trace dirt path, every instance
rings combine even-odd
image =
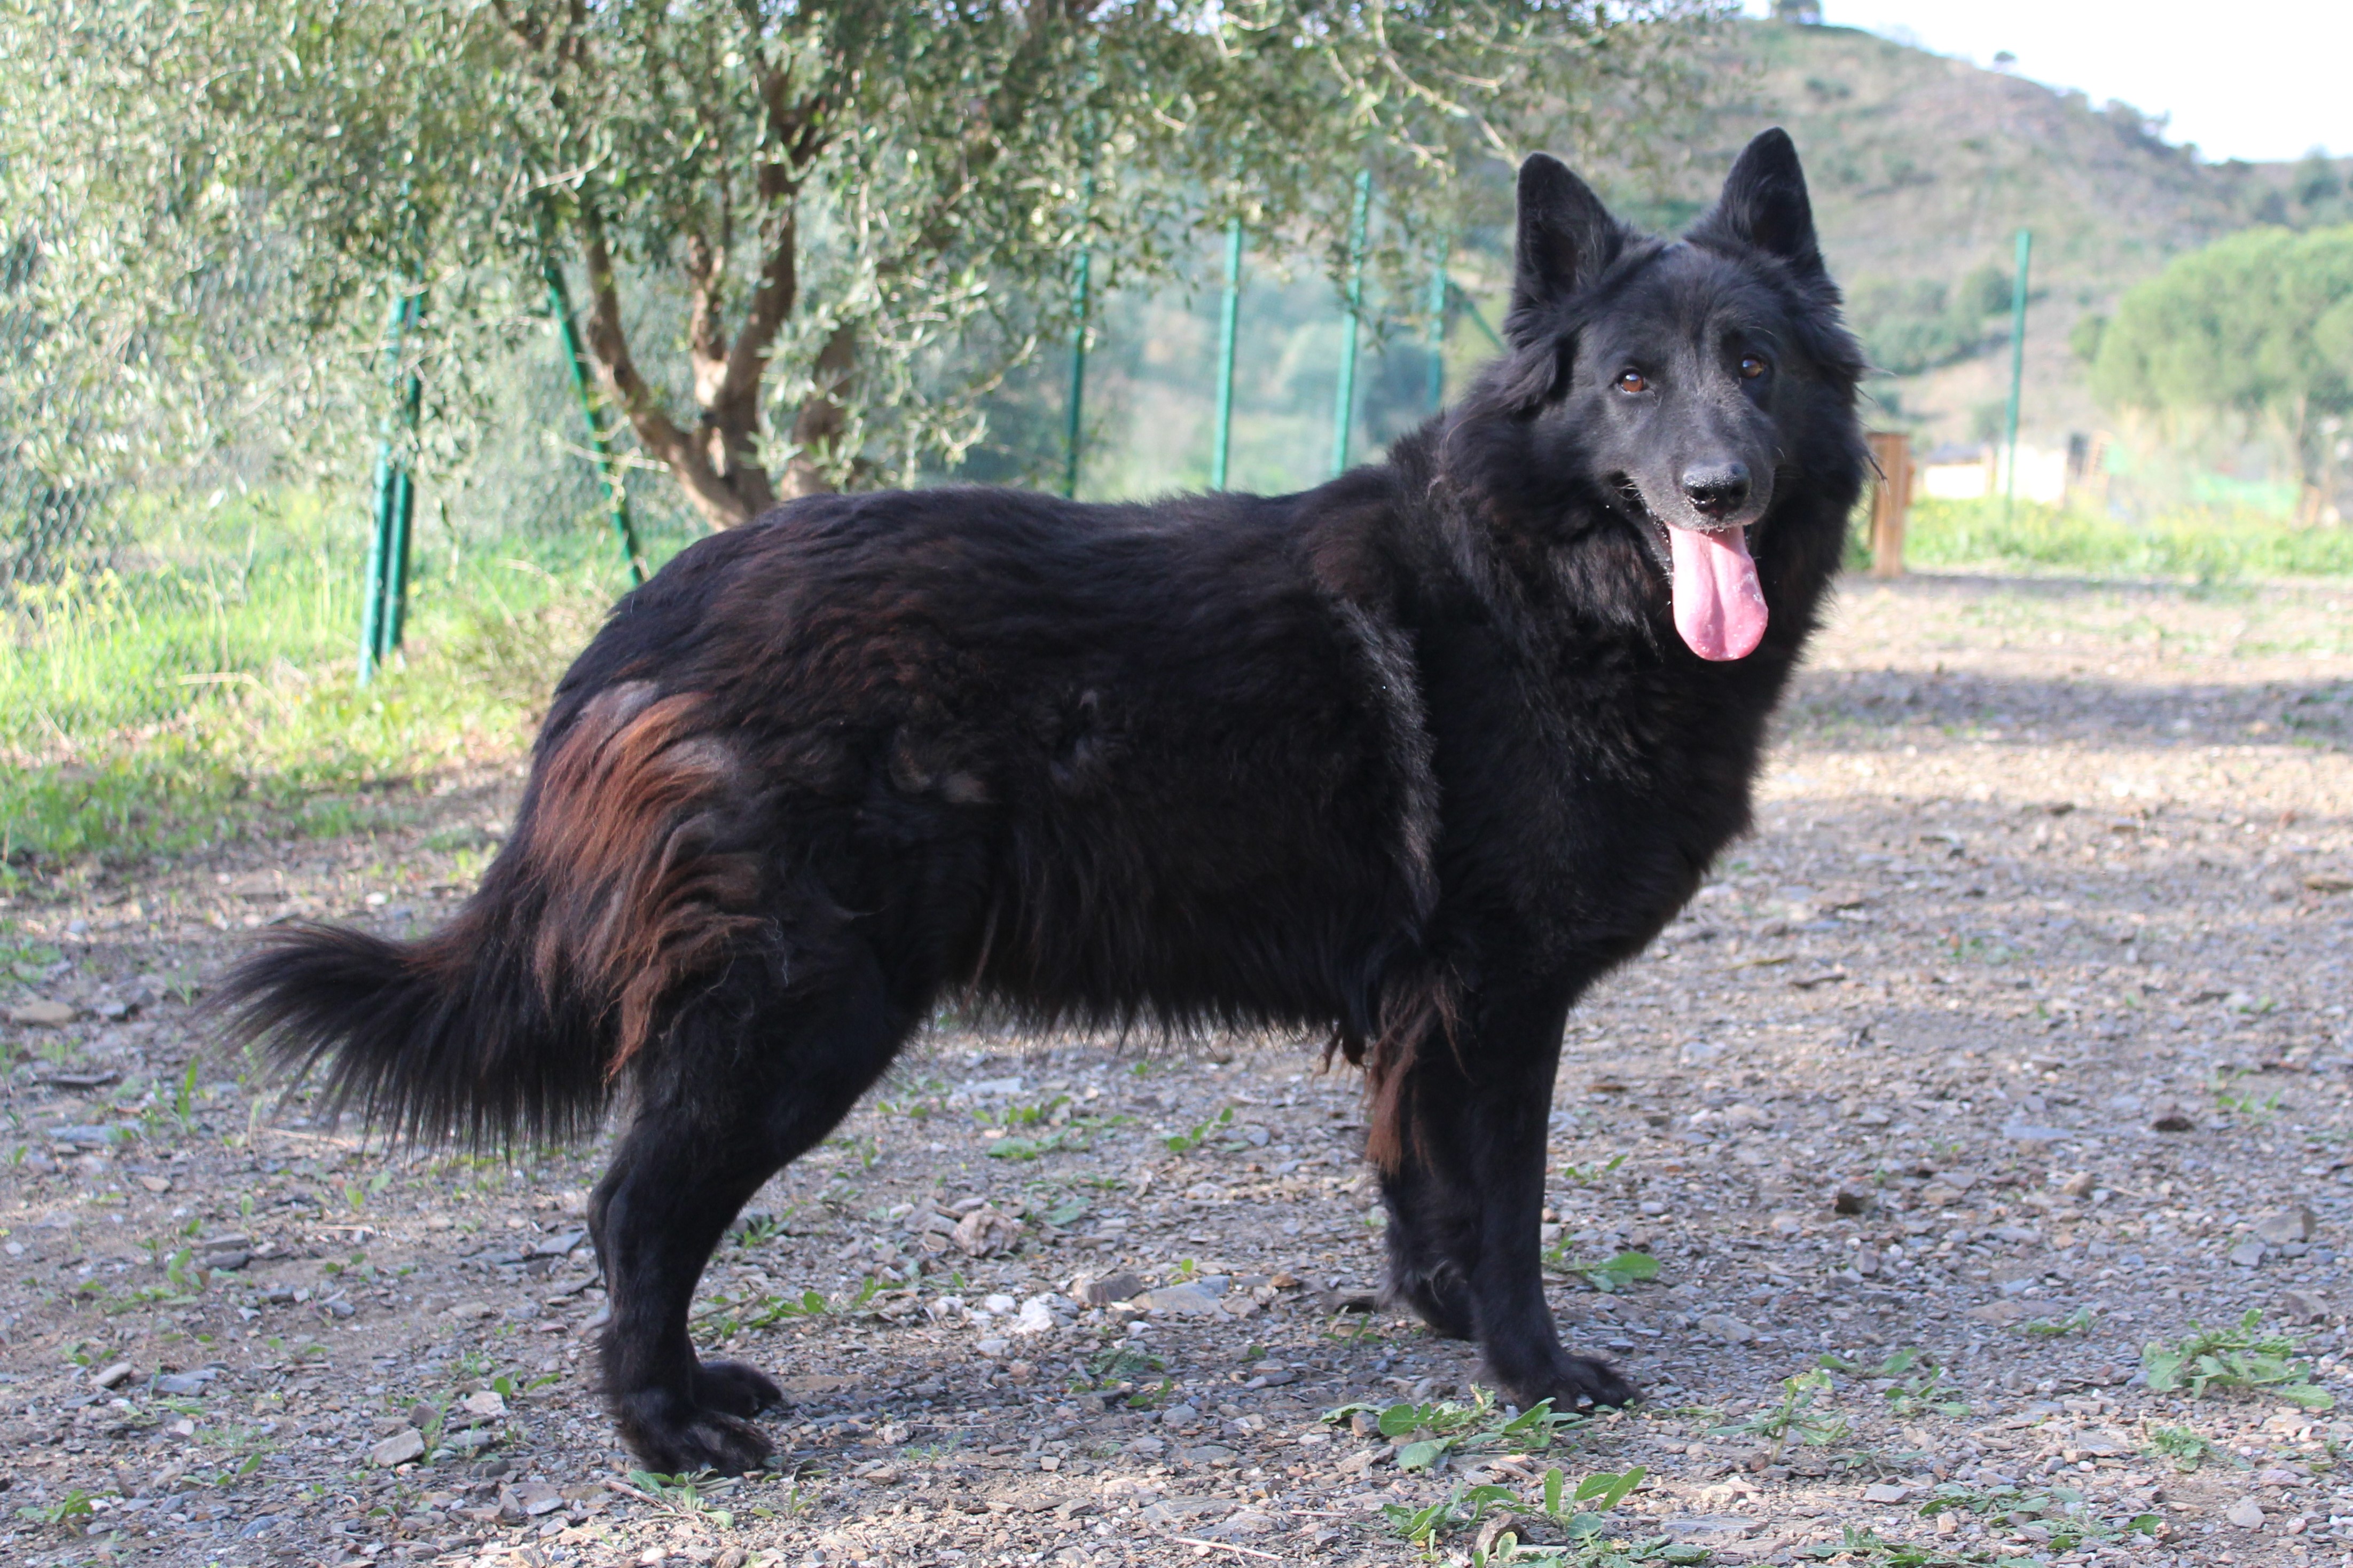
[[[1573,1338],[1620,1358],[1653,1396],[1636,1411],[1545,1430],[1477,1407],[1472,1354],[1356,1304],[1378,1274],[1377,1203],[1356,1163],[1356,1089],[1302,1046],[1219,1042],[1152,1057],[943,1029],[828,1145],[774,1184],[705,1282],[703,1335],[784,1376],[797,1405],[771,1421],[789,1478],[681,1490],[631,1480],[589,1393],[580,1341],[604,1302],[576,1224],[595,1152],[507,1162],[370,1153],[192,1052],[185,1001],[251,925],[298,910],[412,928],[449,907],[513,798],[511,777],[451,781],[406,834],[17,897],[0,1189],[0,1555],[12,1562],[780,1564],[1407,1563],[1421,1556],[1398,1521],[1437,1503],[1435,1552],[1462,1561],[1511,1493],[1524,1539],[1561,1541],[1539,1511],[1545,1474],[1647,1473],[1569,1560],[1664,1560],[1949,1562],[2353,1563],[2353,1488],[2335,1467],[2353,1411],[2308,1410],[2273,1392],[2149,1390],[2141,1349],[2257,1310],[2305,1358],[2236,1358],[2242,1374],[2353,1400],[2341,1247],[2353,1210],[2353,1042],[2345,964],[2353,883],[2353,593],[2336,585],[2211,592],[1946,577],[1851,586],[1774,754],[1758,828],[1657,948],[1573,1020],[1554,1115],[1556,1308]]]

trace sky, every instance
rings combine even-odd
[[[2353,154],[2353,0],[2238,0],[2234,5],[2181,0],[1821,0],[1825,23],[1858,27],[1989,67],[2000,50],[2017,57],[2010,70],[2048,85],[2083,89],[2095,105],[2118,98],[2151,115],[2170,115],[2167,139],[2196,143],[2204,159],[2291,160],[2319,145],[2339,155]],[[1743,0],[1750,15],[1767,14],[1767,0]]]

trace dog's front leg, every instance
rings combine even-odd
[[[1585,1404],[1621,1405],[1638,1396],[1634,1387],[1605,1363],[1564,1350],[1545,1295],[1539,1240],[1550,1105],[1567,1000],[1557,993],[1479,998],[1458,1046],[1438,1037],[1421,1043],[1401,1102],[1405,1118],[1402,1163],[1383,1178],[1389,1215],[1390,1287],[1393,1299],[1417,1311],[1437,1332],[1478,1341],[1495,1381],[1525,1405],[1550,1397],[1559,1410]]]

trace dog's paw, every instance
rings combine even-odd
[[[701,1471],[738,1474],[765,1468],[775,1448],[765,1434],[748,1420],[711,1406],[690,1402],[667,1390],[647,1389],[614,1399],[616,1421],[625,1444],[647,1469],[663,1475],[692,1474]]]
[[[1550,1366],[1534,1376],[1498,1378],[1524,1406],[1549,1398],[1556,1412],[1565,1412],[1598,1406],[1625,1406],[1641,1400],[1642,1393],[1607,1362],[1562,1352],[1552,1359]]]
[[[780,1386],[768,1376],[745,1363],[730,1361],[711,1361],[699,1363],[693,1378],[693,1395],[696,1405],[737,1418],[747,1418],[786,1403]]]
[[[708,1410],[698,1413],[694,1419],[659,1434],[643,1434],[630,1440],[630,1447],[648,1468],[659,1474],[682,1475],[709,1471],[728,1476],[763,1469],[775,1450],[771,1442],[758,1428],[747,1421]]]

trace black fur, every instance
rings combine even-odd
[[[590,1215],[613,1296],[606,1383],[626,1440],[657,1470],[754,1466],[770,1449],[750,1418],[777,1393],[757,1372],[694,1359],[686,1307],[707,1255],[743,1201],[837,1123],[944,995],[989,1000],[1039,1021],[1310,1026],[1367,1068],[1376,1161],[1390,1208],[1391,1289],[1440,1332],[1479,1340],[1496,1378],[1520,1401],[1624,1402],[1635,1392],[1606,1364],[1563,1351],[1545,1301],[1536,1239],[1553,1079],[1566,1014],[1591,981],[1646,945],[1746,823],[1763,732],[1833,573],[1865,462],[1853,402],[1861,364],[1816,248],[1794,151],[1777,131],[1745,153],[1717,207],[1675,244],[1623,229],[1566,167],[1540,156],[1526,164],[1509,351],[1454,408],[1398,444],[1388,460],[1293,497],[1209,496],[1115,508],[976,489],[810,499],[693,546],[619,606],[558,689],[513,835],[453,925],[409,947],[321,927],[277,934],[231,976],[223,1004],[296,1068],[324,1064],[338,1100],[406,1132],[489,1139],[586,1129],[625,1079],[632,1117]],[[1668,528],[1724,526],[1746,522],[1772,618],[1753,654],[1710,664],[1683,647],[1669,616]],[[1740,467],[1739,496],[1700,482]]]

